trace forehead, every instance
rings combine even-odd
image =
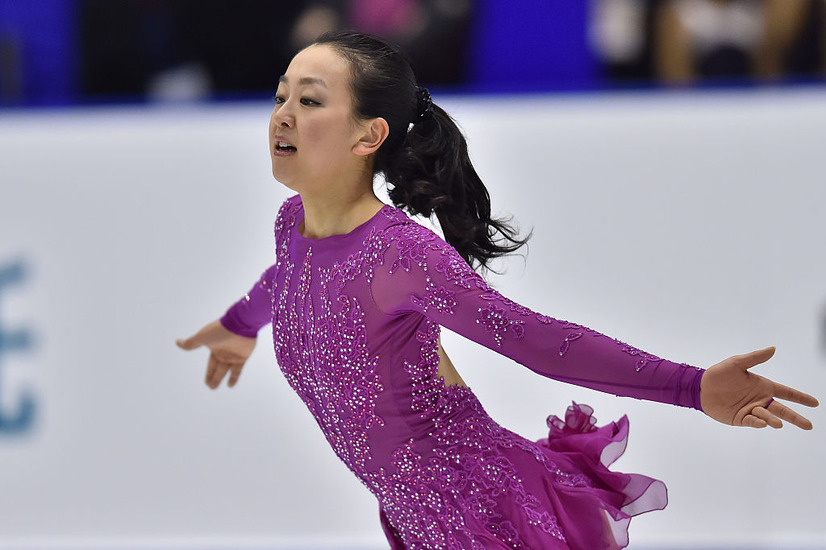
[[[293,58],[282,79],[291,85],[297,85],[301,82],[308,83],[312,82],[328,88],[346,87],[349,85],[350,69],[348,61],[331,47],[326,45],[312,45],[301,51]]]

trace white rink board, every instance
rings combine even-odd
[[[26,350],[0,352],[0,414],[12,418],[26,392],[34,401],[33,423],[19,434],[0,433],[0,548],[116,547],[203,548],[311,547],[322,533],[331,547],[383,547],[376,502],[334,455],[309,414],[278,372],[266,330],[236,389],[211,392],[202,382],[206,354],[180,352],[172,342],[220,315],[272,261],[272,218],[288,191],[271,179],[266,140],[269,103],[194,107],[93,108],[62,111],[0,112],[0,269],[22,262],[22,280],[0,286],[0,330],[28,330],[33,344]],[[434,98],[455,115],[469,136],[471,152],[499,212],[510,212],[523,228],[535,230],[526,262],[515,256],[491,282],[510,297],[537,310],[589,326],[669,359],[706,367],[727,356],[775,344],[779,353],[761,372],[826,399],[826,185],[826,89],[805,90],[535,97]],[[562,413],[571,400],[592,404],[601,423],[629,414],[632,428],[628,451],[615,467],[663,479],[669,487],[669,508],[631,521],[631,546],[662,548],[670,545],[766,548],[826,548],[826,531],[819,499],[826,491],[823,409],[810,412],[815,432],[738,430],[713,423],[696,412],[606,395],[546,380],[474,344],[446,334],[445,347],[490,414],[502,424],[532,438],[543,437],[545,416]]]

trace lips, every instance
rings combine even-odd
[[[277,136],[274,140],[274,154],[281,156],[288,155],[296,152],[297,149],[292,143],[285,139]]]

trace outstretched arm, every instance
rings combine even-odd
[[[502,354],[549,378],[615,394],[697,408],[717,420],[728,424],[761,427],[767,425],[779,427],[781,418],[805,429],[811,428],[810,422],[776,400],[765,409],[771,398],[785,399],[809,406],[818,405],[815,398],[749,372],[749,368],[770,358],[774,348],[727,359],[707,371],[665,360],[576,324],[538,314],[507,299],[491,288],[443,241],[422,227],[411,224],[391,228],[381,266],[376,268],[372,284],[373,298],[381,309],[390,314],[418,312],[435,322]]]
[[[758,428],[766,427],[781,428],[783,419],[805,430],[813,429],[809,420],[775,399],[781,399],[811,407],[818,407],[818,400],[812,396],[750,372],[749,369],[770,359],[775,354],[775,347],[765,349],[729,358],[709,368],[702,377],[700,398],[703,411],[712,418],[725,424]]]
[[[391,316],[419,313],[432,321],[514,360],[543,376],[605,392],[700,409],[700,379],[705,371],[687,365],[670,362],[580,325],[537,313],[504,297],[485,283],[449,245],[423,227],[410,223],[388,228],[386,238],[387,248],[382,252],[381,263],[372,270],[371,289],[373,300],[382,311]]]

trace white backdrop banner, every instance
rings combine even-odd
[[[271,104],[76,109],[0,114],[0,548],[136,547],[191,548],[384,548],[375,500],[334,456],[309,413],[280,376],[266,329],[236,388],[210,391],[203,382],[207,353],[178,351],[173,342],[221,315],[273,260],[272,223],[280,203],[291,193],[271,178],[266,132]],[[731,355],[776,344],[777,356],[758,371],[825,398],[826,265],[825,90],[502,98],[440,98],[467,132],[472,154],[498,212],[512,214],[523,230],[534,229],[527,257],[511,257],[490,281],[513,299],[546,314],[584,324],[665,358],[706,367]],[[546,380],[474,344],[446,334],[445,345],[461,373],[497,421],[531,438],[546,436],[545,416],[562,413],[572,400],[592,404],[601,424],[628,413],[632,427],[629,450],[616,467],[663,479],[669,487],[669,508],[632,521],[633,547],[700,546],[766,548],[826,547],[826,528],[819,500],[826,491],[823,409],[811,412],[815,432],[734,429],[714,423],[697,412],[611,396]]]

